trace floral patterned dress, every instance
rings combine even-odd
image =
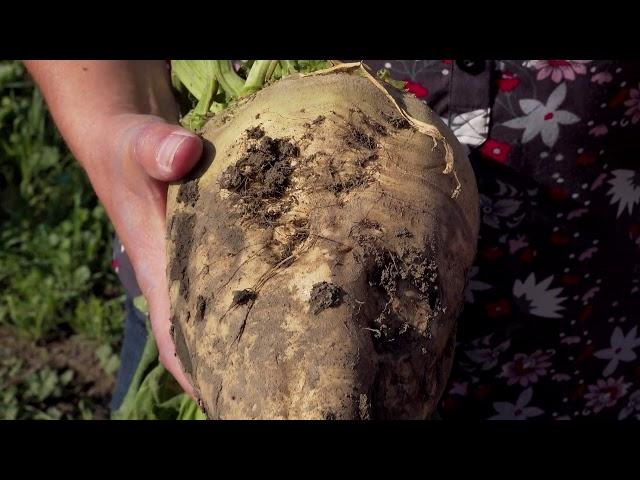
[[[393,77],[405,81],[406,89],[422,99],[451,127],[461,142],[468,146],[480,193],[482,222],[477,257],[466,292],[466,306],[459,320],[458,339],[452,375],[439,409],[442,419],[569,419],[588,416],[615,419],[640,419],[640,331],[640,62],[573,60],[490,61],[464,60],[367,60],[372,69],[388,68]],[[125,284],[133,284],[125,253],[116,248],[117,260]]]

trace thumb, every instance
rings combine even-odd
[[[199,160],[202,154],[203,146],[200,137],[177,125],[170,124],[159,117],[145,115],[138,118],[137,122],[129,126],[125,139],[127,148],[131,157],[141,165],[148,175],[158,180],[166,182],[176,180],[186,175],[195,165]]]

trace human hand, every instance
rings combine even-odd
[[[26,65],[43,93],[58,127],[70,148],[85,170],[131,260],[139,286],[148,303],[151,323],[161,362],[188,394],[193,395],[193,390],[179,364],[170,332],[170,304],[166,271],[165,237],[166,233],[166,199],[168,182],[182,178],[197,163],[202,153],[202,143],[199,137],[177,125],[178,113],[164,62],[159,61],[27,61]]]

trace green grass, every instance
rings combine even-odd
[[[64,331],[66,335],[78,334],[115,350],[121,337],[123,312],[122,289],[110,267],[111,243],[113,232],[104,210],[97,200],[84,173],[64,144],[49,115],[42,97],[19,62],[0,60],[0,326],[7,326],[18,335],[33,342],[46,343],[48,338]],[[58,384],[73,382],[63,371],[55,377]],[[24,388],[24,401],[38,395]],[[8,401],[0,403],[0,417],[11,416],[1,410]],[[16,399],[22,387],[16,387]]]

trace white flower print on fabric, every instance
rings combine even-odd
[[[606,125],[602,124],[598,124],[600,125],[595,126],[589,130],[589,134],[595,137],[597,137],[605,135],[608,133],[608,129]]]
[[[540,134],[544,144],[549,147],[553,147],[557,140],[559,135],[559,125],[568,125],[577,123],[581,119],[576,115],[566,110],[558,110],[558,108],[563,102],[566,96],[566,84],[562,83],[551,93],[546,103],[546,105],[535,99],[520,99],[519,104],[521,109],[525,115],[505,122],[502,125],[509,128],[520,129],[524,129],[521,141],[527,143]]]
[[[608,72],[599,72],[591,77],[591,82],[597,83],[599,85],[605,84],[611,82],[613,78],[613,76]]]
[[[580,343],[582,337],[578,336],[568,336],[563,338],[560,342],[560,343],[570,345],[576,344]]]
[[[533,60],[526,66],[534,68],[539,71],[536,77],[537,80],[543,80],[550,77],[553,82],[558,83],[564,80],[571,81],[575,80],[576,75],[585,75],[587,71],[586,66],[592,60]]]
[[[455,381],[457,382],[453,382],[449,392],[452,395],[458,395],[463,396],[467,395],[468,389],[468,382],[459,382]]]
[[[508,379],[508,385],[518,384],[523,387],[526,387],[537,382],[539,378],[547,374],[547,370],[551,365],[550,358],[553,355],[539,350],[531,355],[520,353],[515,354],[513,361],[503,365],[501,376]]]
[[[637,337],[637,326],[635,326],[625,335],[620,327],[616,327],[613,332],[610,341],[612,347],[594,352],[594,356],[599,359],[610,360],[603,372],[603,376],[607,377],[615,372],[620,361],[625,362],[629,362],[635,360],[637,356],[634,349],[640,346],[640,337]]]
[[[504,182],[496,178],[496,183],[498,186],[498,191],[495,193],[500,196],[508,196],[513,197],[518,195],[522,192],[519,189],[512,185]],[[532,196],[537,194],[537,189],[536,189],[527,192]]]
[[[510,239],[508,243],[509,247],[509,253],[513,254],[523,248],[528,247],[529,243],[524,235],[520,235],[513,239]]]
[[[636,411],[635,418],[640,420],[640,389],[631,394],[626,407],[621,410],[618,416],[618,420],[623,420]]]
[[[631,89],[629,95],[631,97],[624,102],[625,106],[629,107],[624,114],[631,117],[631,121],[634,125],[640,121],[640,84],[638,89]]]
[[[449,126],[458,139],[461,143],[473,146],[478,146],[485,142],[487,138],[489,127],[490,109],[478,109],[454,116],[451,120]]]
[[[490,348],[489,343],[492,335],[489,335],[473,342],[472,345],[477,347],[481,344],[487,346],[484,348],[476,348],[472,350],[468,350],[465,352],[468,358],[474,362],[481,365],[481,370],[489,370],[497,365],[500,354],[507,350],[511,344],[510,340],[506,340],[494,348]]]
[[[503,217],[507,218],[513,215],[519,208],[522,202],[514,199],[502,199],[494,200],[487,196],[481,194],[480,196],[482,217],[482,222],[496,229],[500,228],[499,218]]]
[[[465,290],[465,301],[468,303],[474,303],[474,291],[484,291],[490,289],[491,285],[474,279],[477,274],[478,274],[479,270],[478,266],[473,266],[470,271],[469,276],[469,280],[467,286]]]
[[[587,407],[592,408],[596,414],[605,408],[609,408],[615,405],[619,399],[626,395],[630,384],[623,382],[622,376],[617,379],[610,377],[606,380],[600,379],[593,385],[588,385],[588,392],[584,395],[587,402]]]
[[[600,290],[600,287],[593,287],[585,293],[582,297],[582,301],[586,303],[587,302],[591,301]]]
[[[497,414],[489,418],[489,420],[525,420],[529,418],[539,416],[545,412],[540,408],[528,405],[531,400],[534,392],[530,386],[520,394],[515,404],[513,404],[506,402],[494,402],[493,406],[497,413]]]
[[[581,253],[580,254],[578,258],[579,261],[584,261],[592,258],[594,254],[598,252],[599,249],[596,247],[591,247],[586,249]]]
[[[553,280],[553,276],[550,276],[538,283],[536,283],[535,273],[531,273],[524,282],[517,280],[514,282],[513,293],[517,300],[517,303],[526,311],[533,315],[548,318],[561,318],[559,311],[566,308],[560,304],[567,298],[558,296],[562,291],[561,287],[550,289],[548,288]]]
[[[636,171],[623,169],[612,170],[613,177],[607,183],[612,186],[607,194],[611,196],[610,204],[618,203],[617,219],[619,218],[626,207],[629,215],[631,215],[636,204],[640,203],[640,170]]]

